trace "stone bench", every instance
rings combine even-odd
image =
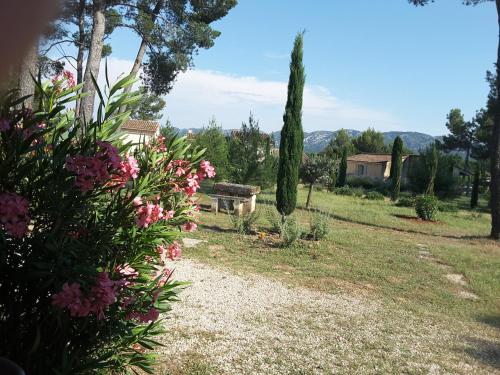
[[[212,200],[211,205],[211,211],[215,213],[219,212],[219,206],[220,206],[219,202],[232,202],[233,207],[233,211],[235,215],[240,216],[244,211],[244,204],[250,202],[251,198],[240,197],[234,196],[215,194],[210,194],[211,200]],[[225,207],[223,208],[229,209],[229,207]]]
[[[227,202],[232,202],[234,214],[238,216],[255,211],[256,201],[256,196],[260,191],[260,186],[255,186],[226,183],[216,183],[214,187],[215,194],[209,194],[212,200],[211,207],[212,212],[217,213],[221,204],[227,205]],[[226,206],[225,208],[230,208]]]

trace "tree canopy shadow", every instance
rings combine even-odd
[[[491,314],[489,315],[482,315],[477,318],[478,321],[482,323],[486,324],[492,327],[500,329],[500,313],[499,315],[495,315]]]
[[[497,369],[500,369],[500,342],[493,342],[485,339],[481,339],[468,337],[466,339],[468,346],[465,351],[468,355],[484,363]]]

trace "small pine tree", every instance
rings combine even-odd
[[[401,182],[402,162],[403,142],[401,138],[397,136],[394,141],[392,151],[391,174],[391,200],[396,201],[399,197]]]
[[[338,183],[338,187],[342,187],[345,186],[346,182],[347,170],[347,148],[343,148],[341,160],[339,168],[337,183]]]
[[[471,199],[470,204],[471,208],[476,208],[478,204],[479,191],[480,173],[479,168],[477,168],[475,173],[474,175],[474,179],[472,188]]]
[[[283,222],[286,215],[290,215],[294,210],[296,206],[297,196],[297,187],[299,180],[299,169],[301,165],[303,150],[303,133],[301,117],[302,111],[303,92],[305,80],[304,67],[302,62],[303,52],[303,33],[299,33],[295,38],[294,47],[291,55],[290,72],[287,101],[283,118],[284,125],[281,131],[281,138],[279,154],[279,163],[278,167],[276,199],[277,209],[282,216]]]

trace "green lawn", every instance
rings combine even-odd
[[[473,211],[462,209],[456,212],[440,212],[435,223],[416,221],[413,209],[394,206],[390,201],[371,201],[363,198],[341,196],[323,191],[314,191],[313,208],[325,214],[328,219],[330,232],[325,240],[317,242],[301,240],[292,249],[269,245],[270,233],[263,240],[258,234],[242,235],[234,231],[228,214],[201,212],[200,230],[188,236],[208,240],[194,248],[185,249],[184,256],[218,267],[222,266],[243,274],[260,274],[292,285],[330,293],[357,295],[374,300],[384,306],[383,324],[393,321],[402,311],[421,323],[423,331],[431,325],[446,327],[458,337],[468,331],[485,338],[480,351],[487,369],[500,369],[500,244],[488,239],[489,227],[489,215],[485,212],[485,201],[481,202],[482,208]],[[262,193],[259,197],[257,231],[268,231],[269,227],[265,212],[272,207],[273,193]],[[307,228],[312,212],[304,209],[307,190],[300,188],[298,207],[294,214],[303,227]],[[448,353],[458,350],[451,342],[448,347],[436,348],[436,359],[442,363],[453,362]],[[454,203],[467,208],[467,198],[461,198]],[[457,276],[461,278],[459,283],[448,280]],[[209,201],[206,196],[201,199],[205,204]]]
[[[486,238],[489,232],[489,214],[479,211],[461,210],[457,212],[439,212],[436,223],[428,223],[410,219],[415,216],[414,209],[394,206],[390,201],[371,201],[363,198],[341,196],[322,191],[315,191],[313,197],[313,207],[329,215],[329,226],[331,231],[326,239],[320,242],[302,241],[296,246],[290,249],[270,247],[256,235],[240,235],[233,231],[229,217],[223,213],[215,215],[204,211],[201,218],[201,229],[195,236],[206,239],[209,243],[223,246],[224,250],[213,251],[207,246],[201,246],[188,252],[188,256],[213,263],[226,265],[237,270],[260,273],[295,284],[332,292],[345,289],[365,293],[369,292],[421,313],[458,317],[469,320],[496,319],[500,326],[500,245]],[[273,198],[273,193],[262,193],[256,210],[260,213],[257,225],[263,231],[268,227],[264,212]],[[445,276],[450,273],[462,273],[468,285],[463,287],[447,281]],[[298,208],[294,214],[306,228],[312,213],[302,208]],[[474,293],[480,298],[476,302],[455,296],[461,290]],[[303,206],[307,193],[306,189],[299,189],[298,207]],[[427,259],[426,251],[431,254],[432,260]]]

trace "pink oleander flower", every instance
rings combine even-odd
[[[30,218],[28,210],[29,204],[27,199],[14,193],[0,193],[0,223],[4,228],[7,233],[17,238],[22,238],[27,231]]]
[[[77,155],[73,156],[68,156],[66,160],[66,169],[76,175],[75,184],[82,192],[85,192],[93,189],[95,185],[103,183],[110,178],[107,165],[103,160],[95,156],[88,156]]]
[[[91,304],[90,311],[96,314],[98,320],[104,319],[104,310],[116,301],[117,288],[124,285],[124,281],[114,281],[110,279],[107,272],[100,272],[97,278],[96,283],[91,289],[90,293],[88,297]]]
[[[108,142],[104,141],[96,141],[96,144],[99,146],[100,150],[96,155],[98,157],[104,160],[109,167],[113,169],[120,169],[121,167],[122,159],[119,153],[118,149]]]
[[[176,170],[175,175],[179,177],[183,176],[187,171],[181,167],[178,167]]]
[[[120,168],[121,172],[126,175],[134,179],[138,178],[138,174],[140,171],[137,160],[133,157],[131,156],[127,156],[125,161],[121,163]]]
[[[64,87],[64,89],[68,89],[74,87],[76,84],[74,77],[74,75],[70,72],[66,70],[65,69],[62,73],[54,77],[53,77],[51,81],[53,85],[56,92],[60,92]]]
[[[138,196],[133,199],[133,205],[136,207],[141,206],[143,203],[142,198],[139,196]]]
[[[173,260],[180,257],[181,255],[181,247],[180,247],[178,242],[176,241],[174,241],[168,248],[168,258],[172,259]]]
[[[10,121],[2,118],[1,120],[0,118],[0,132],[5,132],[9,130],[11,126]]]
[[[183,226],[184,231],[191,232],[197,229],[197,224],[193,222],[187,222],[189,223],[185,223]]]
[[[153,275],[155,280],[159,280],[157,282],[157,286],[161,287],[165,285],[167,282],[172,272],[166,265],[162,265],[164,266],[156,266],[156,271],[154,275]]]
[[[126,182],[130,180],[131,178],[136,179],[140,170],[138,166],[137,160],[131,156],[127,156],[126,160],[120,162],[119,173],[112,176],[113,184],[121,187],[125,186]]]
[[[116,266],[116,270],[125,280],[124,286],[125,285],[126,286],[131,284],[130,280],[134,280],[138,277],[139,273],[127,263],[125,264]]]
[[[175,211],[174,210],[170,210],[164,213],[164,218],[165,220],[172,219],[174,217],[175,213]]]
[[[90,312],[90,302],[87,298],[82,298],[82,294],[79,283],[70,283],[72,284],[64,283],[62,289],[60,292],[52,296],[52,304],[62,309],[68,309],[72,317],[83,317],[87,316]]]
[[[126,281],[122,280],[114,281],[110,279],[107,272],[100,272],[97,277],[96,281],[87,296],[83,296],[79,283],[65,284],[60,292],[52,296],[52,304],[62,309],[68,309],[71,316],[83,317],[92,313],[96,314],[98,321],[104,318],[104,312],[107,307],[116,302],[118,290],[125,285]]]
[[[128,320],[136,320],[142,323],[146,323],[153,322],[157,320],[159,316],[159,312],[156,308],[152,307],[149,311],[145,313],[139,312],[131,312],[127,317]]]
[[[163,218],[163,208],[158,204],[154,204],[146,201],[146,204],[141,206],[137,206],[136,211],[137,209],[137,213],[136,224],[140,227],[146,228],[151,224],[156,222]]]
[[[202,160],[200,163],[200,167],[203,172],[205,173],[208,178],[212,178],[216,176],[215,168],[211,165],[209,161]]]
[[[74,75],[70,72],[66,70],[64,71],[63,72],[63,76],[66,80],[69,87],[74,87],[76,84],[74,77]]]
[[[160,261],[161,260],[163,264],[165,264],[167,260],[167,256],[168,252],[167,248],[163,245],[158,245],[156,250],[160,257]]]
[[[200,187],[198,177],[197,175],[192,175],[191,173],[186,176],[186,181],[187,185],[184,189],[184,192],[189,196],[190,196],[194,195],[199,187]]]

